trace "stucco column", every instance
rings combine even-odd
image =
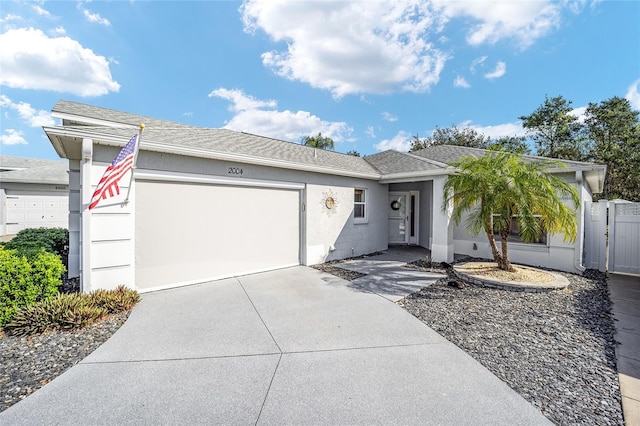
[[[91,261],[90,257],[91,247],[91,238],[90,227],[91,213],[88,208],[92,196],[91,177],[93,146],[93,140],[86,138],[82,140],[82,159],[80,165],[80,183],[81,187],[80,194],[81,223],[80,246],[80,291],[86,293],[91,291]]]
[[[443,212],[444,186],[447,176],[433,178],[433,197],[432,212],[433,216],[431,233],[432,237],[431,252],[431,260],[435,262],[445,262],[449,263],[453,261],[454,256],[453,233],[453,227],[451,217],[453,206],[451,201]]]

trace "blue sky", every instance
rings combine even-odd
[[[488,136],[525,135],[518,117],[532,113],[549,96],[563,95],[580,114],[588,104],[617,96],[629,98],[633,108],[640,111],[640,1],[398,1],[304,1],[252,0],[244,2],[218,1],[153,1],[29,2],[0,0],[0,149],[3,155],[58,158],[40,127],[56,124],[49,111],[60,98],[205,127],[225,127],[299,143],[303,136],[320,133],[336,140],[336,152],[355,150],[365,155],[388,149],[406,150],[413,135],[428,136],[436,127],[469,126]]]

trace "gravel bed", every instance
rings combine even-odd
[[[605,275],[588,271],[584,276],[562,273],[570,282],[568,289],[547,293],[527,293],[467,285],[456,287],[448,285],[449,279],[444,279],[409,296],[397,303],[477,360],[536,407],[554,423],[562,425],[584,424],[611,425],[623,425],[620,391],[616,367],[614,329]]]
[[[333,275],[348,281],[352,281],[356,279],[366,275],[355,271],[351,271],[335,266],[331,264],[325,263],[326,264],[312,265],[312,267],[319,270]]]
[[[0,412],[5,410],[34,392],[77,363],[92,352],[116,332],[127,319],[129,312],[125,312],[109,316],[101,322],[81,330],[53,332],[27,337],[8,336],[0,332]]]
[[[531,293],[482,287],[462,282],[454,276],[450,264],[431,263],[421,260],[405,265],[413,269],[442,273],[449,276],[397,303],[474,358],[540,410],[545,416],[558,425],[623,425],[623,420],[615,354],[615,330],[611,313],[611,305],[605,276],[595,271],[587,271],[583,276],[554,271],[566,277],[571,284],[565,290],[542,293]],[[334,266],[336,262],[316,266],[316,268],[348,280],[350,272]],[[455,263],[480,259],[464,258]]]

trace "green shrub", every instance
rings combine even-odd
[[[15,250],[10,250],[0,247],[0,327],[10,321],[16,310],[50,298],[58,293],[58,289],[62,283],[61,277],[65,270],[64,266],[58,256],[43,249],[31,253],[29,258],[20,254]]]
[[[139,300],[139,294],[134,290],[128,289],[122,285],[114,290],[100,290],[87,294],[61,294],[54,297],[20,309],[14,314],[13,318],[4,328],[8,333],[20,336],[41,333],[46,331],[80,329],[95,323],[107,315],[131,310]]]
[[[5,244],[5,249],[15,249],[20,253],[29,257],[32,252],[37,251],[42,248],[49,252],[57,254],[61,259],[65,260],[68,253],[69,237],[68,230],[63,228],[28,228],[22,230],[11,240]]]
[[[129,289],[122,285],[113,290],[98,290],[91,292],[88,296],[94,305],[105,309],[110,313],[116,313],[126,311],[132,309],[135,304],[140,300],[139,294],[134,290]]]
[[[107,310],[93,305],[87,295],[77,294],[61,294],[54,298],[37,303],[19,310],[11,322],[4,327],[11,334],[21,336],[56,330],[66,330],[83,328],[94,323],[107,315]]]

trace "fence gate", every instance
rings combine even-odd
[[[640,203],[633,203],[619,200],[613,201],[602,200],[598,202],[586,202],[584,216],[584,230],[585,240],[583,257],[584,267],[591,269],[597,269],[601,271],[618,272],[640,275]]]
[[[609,202],[609,227],[608,268],[609,272],[618,272],[634,274],[640,274],[640,203],[629,203]]]

